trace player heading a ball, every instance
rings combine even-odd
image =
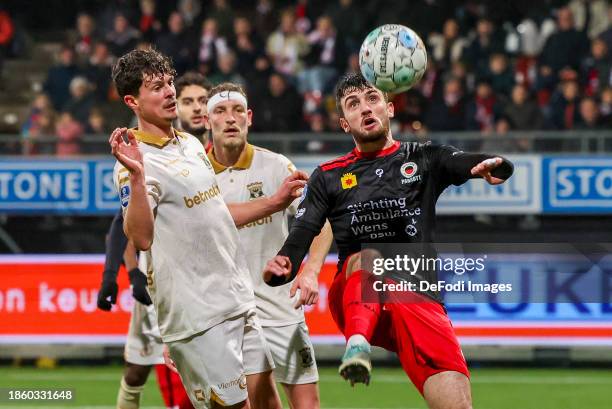
[[[407,27],[395,24],[387,24],[377,28],[370,32],[362,44],[359,55],[360,70],[365,79],[383,92],[397,93],[406,91],[417,83],[423,77],[427,64],[427,55],[425,47],[421,39],[414,31]]]

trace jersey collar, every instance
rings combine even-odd
[[[231,168],[238,169],[247,169],[251,166],[253,159],[254,153],[254,149],[252,145],[247,143],[240,156],[238,160]],[[214,148],[211,144],[210,150],[208,150],[207,155],[213,167],[215,174],[219,174],[228,168],[228,167],[220,163],[215,159],[214,152]]]
[[[165,147],[173,138],[169,136],[161,136],[155,135],[141,131],[135,128],[130,129],[130,130],[138,141],[161,148]],[[178,131],[173,128],[171,128],[172,133],[183,139],[187,139],[187,134]]]
[[[359,151],[356,146],[353,150],[354,155],[358,158],[370,159],[387,156],[394,153],[399,149],[400,145],[400,141],[395,141],[392,146],[388,147],[388,148],[377,151],[371,152],[363,152]]]

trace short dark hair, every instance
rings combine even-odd
[[[212,85],[205,76],[200,73],[193,71],[191,71],[186,73],[180,77],[176,80],[175,85],[177,97],[180,96],[184,88],[188,86],[193,85],[199,86],[210,92]]]
[[[112,69],[112,78],[114,83],[121,98],[127,95],[131,95],[138,96],[139,89],[145,76],[156,76],[168,74],[174,77],[176,73],[170,58],[155,50],[133,50],[120,57]]]
[[[209,100],[213,96],[221,92],[230,91],[241,93],[246,99],[247,95],[243,87],[236,83],[226,82],[213,86],[209,93]]]
[[[341,103],[341,99],[349,93],[358,90],[359,91],[375,87],[365,79],[361,73],[348,73],[341,77],[336,85],[335,90],[336,109],[342,118],[344,115]],[[386,93],[381,91],[384,97],[385,101],[388,101],[388,97]]]

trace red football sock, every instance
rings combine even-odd
[[[169,408],[190,409],[194,409],[185,390],[179,375],[163,364],[159,364],[155,366],[160,391],[167,407]]]
[[[343,308],[345,320],[344,334],[347,340],[353,335],[361,334],[370,342],[381,311],[381,306],[379,302],[363,302],[366,294],[362,294],[362,284],[369,283],[369,273],[359,270],[352,273],[350,277],[346,280],[343,296]],[[374,299],[375,297],[371,288],[366,288],[367,293],[367,301]]]

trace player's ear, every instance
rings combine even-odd
[[[134,110],[138,108],[138,102],[136,97],[132,95],[125,95],[123,99],[125,104],[131,109]]]
[[[387,110],[389,118],[393,118],[394,116],[394,106],[392,102],[388,102],[387,105]]]
[[[350,133],[350,127],[347,120],[343,117],[340,117],[339,122],[341,127],[345,133]]]
[[[253,113],[251,109],[247,109],[247,126],[251,126],[252,124],[252,119]]]
[[[211,130],[211,126],[209,120],[209,116],[207,113],[203,115],[203,121],[204,125],[207,130]]]

